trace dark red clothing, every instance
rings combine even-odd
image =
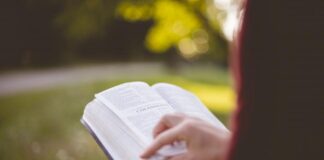
[[[239,38],[238,47],[235,51],[234,71],[237,82],[238,102],[238,108],[234,120],[234,136],[229,154],[227,159],[234,160],[276,160],[280,159],[289,160],[303,159],[307,160],[324,159],[324,36],[324,0],[271,0],[267,1],[257,0],[251,0],[246,3],[244,20]]]

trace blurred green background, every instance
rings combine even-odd
[[[228,50],[237,21],[239,0],[72,0],[68,1],[58,0],[25,0],[11,1],[7,0],[0,7],[0,105],[0,159],[57,159],[62,160],[85,159],[106,159],[99,147],[81,124],[80,121],[85,105],[94,98],[95,93],[124,82],[133,81],[144,81],[150,84],[161,82],[168,82],[178,85],[195,93],[217,117],[227,124],[231,112],[234,108],[235,95],[233,91],[228,69]]]

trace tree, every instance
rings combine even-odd
[[[79,1],[75,0],[73,1],[64,1],[65,5],[65,9],[57,19],[57,23],[63,28],[68,39],[73,43],[81,42],[89,38],[102,34],[114,19],[122,19],[129,22],[134,22],[153,21],[153,25],[148,30],[144,43],[148,50],[154,53],[165,53],[173,48],[185,58],[190,59],[202,55],[209,58],[224,60],[227,52],[227,43],[221,32],[219,23],[215,17],[218,11],[213,8],[213,0],[207,0],[202,1],[196,0],[125,0],[121,1],[113,0],[83,0]]]

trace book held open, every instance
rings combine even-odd
[[[101,147],[109,159],[120,160],[138,159],[141,152],[152,142],[153,138],[152,133],[153,129],[163,115],[170,113],[179,112],[200,118],[210,123],[216,127],[226,128],[204,105],[195,95],[175,85],[164,83],[158,83],[152,86],[142,82],[131,82],[124,83],[106,90],[95,95],[95,99],[88,104],[85,109],[81,121]],[[153,160],[161,160],[171,156],[186,152],[186,144],[183,142],[175,142],[174,144],[165,146],[160,149],[156,155],[151,158]]]

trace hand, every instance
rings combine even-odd
[[[202,160],[200,159],[209,160],[218,160],[223,159],[227,151],[229,141],[230,137],[230,133],[226,130],[222,128],[218,128],[200,119],[184,115],[184,114],[177,113],[175,114],[169,114],[162,117],[160,121],[154,129],[153,133],[154,139],[151,145],[142,153],[141,158],[147,159],[155,154],[159,149],[165,145],[170,144],[176,141],[185,141],[187,145],[187,152],[183,154],[168,158],[171,160]]]

